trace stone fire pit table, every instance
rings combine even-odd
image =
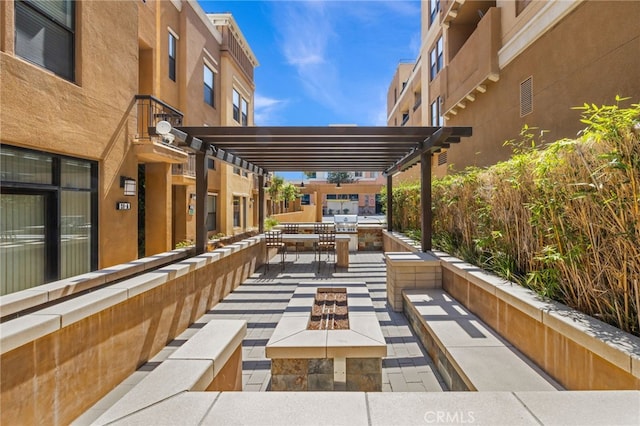
[[[387,356],[387,346],[381,329],[365,282],[300,282],[266,346],[266,357],[271,359],[271,391],[324,391],[337,390],[360,391],[382,391],[382,357]],[[307,329],[311,319],[311,311],[318,288],[324,289],[335,288],[339,292],[346,288],[349,328],[342,330],[331,329],[315,330]]]

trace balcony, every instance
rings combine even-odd
[[[172,144],[170,140],[164,140],[159,136],[155,134],[155,125],[160,121],[167,121],[174,126],[178,126],[182,124],[183,114],[176,109],[156,98],[149,95],[136,95],[137,121],[136,136],[134,142],[134,151],[139,162],[147,163],[167,163],[180,164],[188,161],[188,153]]]
[[[445,68],[443,87],[445,95],[444,110],[445,115],[456,114],[460,109],[464,109],[468,102],[473,102],[477,93],[484,93],[487,89],[487,83],[499,81],[498,51],[500,47],[500,9],[493,7],[484,13],[476,28],[463,43],[458,51],[451,55],[451,59]],[[448,31],[454,31],[453,24]]]
[[[196,173],[196,158],[195,154],[189,154],[187,163],[172,164],[172,185],[195,185]]]

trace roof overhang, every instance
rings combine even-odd
[[[187,134],[187,145],[196,150],[205,151],[212,156],[258,174],[280,171],[372,171],[383,172],[388,175],[405,170],[418,162],[422,154],[436,152],[473,134],[471,127],[370,127],[348,126],[306,127],[255,127],[221,126],[183,127],[177,128]]]

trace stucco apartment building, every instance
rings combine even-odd
[[[154,134],[157,121],[169,121],[173,126],[253,125],[254,69],[258,63],[231,14],[206,15],[195,0],[48,1],[0,1],[0,89],[1,190],[0,231],[1,295],[173,249],[177,242],[195,240],[195,167],[193,157],[167,139]],[[253,175],[209,157],[207,225],[210,234],[234,234],[257,226],[257,191]]]
[[[313,202],[317,207],[316,221],[322,221],[322,216],[329,216],[337,214],[364,215],[373,215],[381,213],[380,194],[381,189],[386,183],[386,178],[379,172],[356,172],[349,173],[352,183],[341,183],[339,187],[336,183],[329,183],[329,172],[309,172],[303,181],[304,185],[301,189],[303,204]]]
[[[599,105],[615,103],[615,95],[630,97],[636,103],[640,98],[640,1],[499,0],[495,1],[465,0],[423,0],[421,17],[422,26],[420,55],[414,63],[400,63],[389,87],[387,99],[388,125],[473,126],[473,136],[433,156],[432,167],[434,175],[444,175],[450,167],[458,171],[467,166],[486,166],[507,158],[513,149],[504,145],[505,141],[520,140],[520,131],[526,125],[546,131],[543,140],[552,141],[565,137],[573,137],[585,126],[579,122],[580,112],[571,108],[586,103]],[[412,168],[399,179],[417,178],[418,168]]]

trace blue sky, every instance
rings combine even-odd
[[[325,126],[331,124],[355,124],[363,126],[386,126],[386,94],[398,62],[416,60],[420,45],[420,1],[363,1],[359,0],[299,1],[237,1],[198,1],[206,13],[231,12],[261,65],[255,69],[255,90],[254,121],[257,126]]]

